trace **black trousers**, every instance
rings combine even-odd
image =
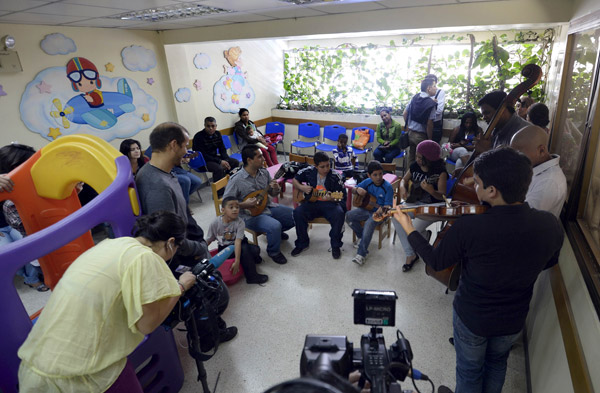
[[[260,251],[260,247],[256,245],[252,244],[248,242],[247,238],[244,238],[242,242],[241,252],[240,259],[240,264],[242,267],[247,281],[256,278],[258,274],[256,268],[256,263],[261,261]],[[228,246],[219,246],[219,251],[220,251]]]
[[[218,163],[210,161],[206,163],[208,171],[212,173],[213,177],[213,182],[215,182],[223,178],[224,176],[230,172],[226,170]],[[233,158],[229,157],[224,161],[227,161],[232,169],[237,168],[240,162]]]
[[[439,144],[441,140],[442,136],[443,128],[443,118],[442,120],[436,121],[433,122],[432,140],[438,143]]]

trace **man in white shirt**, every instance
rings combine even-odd
[[[532,163],[533,167],[533,176],[526,197],[526,201],[533,208],[550,212],[559,218],[564,203],[566,199],[567,189],[567,185],[565,176],[559,165],[560,157],[555,154],[550,154],[547,147],[548,143],[548,134],[540,127],[531,125],[520,130],[512,137],[510,146],[526,155]]]

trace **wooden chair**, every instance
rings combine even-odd
[[[216,215],[217,216],[221,215],[221,206],[223,198],[219,198],[218,191],[225,188],[228,182],[230,176],[228,175],[216,182],[211,183],[211,187],[215,209]],[[265,233],[261,232],[257,232],[246,227],[245,230],[247,232],[252,236],[252,243],[258,245],[257,238]]]
[[[289,161],[294,161],[300,163],[304,163],[306,162],[307,156],[296,154],[290,152],[289,155]]]
[[[383,240],[387,237],[389,237],[391,232],[391,217],[389,217],[377,225],[375,229],[378,233],[378,249],[381,249],[382,247]],[[355,242],[357,238],[356,239],[356,234],[353,230],[353,242]],[[361,226],[364,226],[364,222],[365,221],[361,222]]]

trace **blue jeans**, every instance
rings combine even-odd
[[[378,161],[385,163],[389,163],[393,162],[394,158],[401,152],[401,149],[397,147],[391,147],[386,149],[382,149],[378,147],[374,150],[373,154],[373,158]]]
[[[365,258],[368,253],[368,250],[374,231],[379,224],[373,220],[372,213],[361,207],[350,210],[346,215],[346,221],[354,232],[355,232],[360,241],[357,253]],[[364,226],[360,226],[362,221],[364,221]]]
[[[10,226],[8,226],[0,228],[0,246],[11,243],[18,240],[22,239],[22,236],[20,232]],[[1,211],[0,214],[2,214]]]
[[[320,201],[313,203],[304,203],[300,205],[293,211],[293,215],[296,226],[297,239],[295,243],[296,247],[303,248],[308,247],[310,240],[308,234],[308,221],[318,217],[323,217],[329,221],[331,228],[329,233],[331,248],[341,248],[343,244],[342,240],[344,221],[344,210],[338,202],[324,201]]]
[[[286,231],[293,227],[294,227],[293,209],[287,206],[278,205],[274,207],[269,207],[270,215],[265,213],[245,219],[246,227],[252,230],[266,233],[268,245],[267,246],[267,252],[269,256],[274,256],[280,253],[281,233]]]
[[[454,344],[456,352],[456,379],[457,383],[455,393],[501,393],[505,378],[507,365],[507,360],[512,346],[520,334],[492,337],[483,337],[476,335],[469,330],[454,310],[453,316],[454,338]]]
[[[176,166],[172,170],[176,175],[179,183],[182,189],[184,197],[187,205],[189,202],[189,196],[198,190],[202,184],[202,180],[195,175],[187,171],[180,167]]]
[[[35,266],[31,263],[27,263],[26,265],[22,267],[17,271],[17,275],[24,277],[24,283],[29,285],[38,283],[42,281],[41,279],[42,273],[41,267]]]
[[[392,222],[398,238],[404,250],[406,256],[410,257],[415,255],[415,252],[412,247],[407,237],[406,233],[398,221],[392,218]],[[424,220],[420,218],[414,218],[414,213],[407,213],[413,218],[412,222],[415,230],[425,236],[426,228],[433,222]]]

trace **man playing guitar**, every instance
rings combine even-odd
[[[234,174],[230,179],[225,189],[224,197],[233,196],[239,201],[240,217],[245,220],[246,227],[255,231],[266,233],[268,243],[267,248],[268,255],[278,264],[286,264],[287,260],[280,250],[281,240],[286,240],[290,237],[284,232],[295,226],[292,214],[293,208],[276,204],[271,201],[269,197],[278,195],[280,188],[276,181],[272,179],[269,173],[264,167],[264,158],[257,145],[247,145],[242,150],[243,168]]]
[[[329,221],[331,228],[329,234],[333,259],[341,258],[342,234],[346,209],[345,201],[346,197],[346,192],[342,178],[339,174],[331,170],[329,158],[324,152],[317,152],[314,156],[315,166],[306,168],[300,171],[293,180],[294,188],[305,194],[304,202],[294,210],[293,215],[296,226],[297,239],[291,255],[296,256],[309,247],[308,226],[309,221],[318,217],[323,217]],[[309,201],[317,199],[313,202]]]

